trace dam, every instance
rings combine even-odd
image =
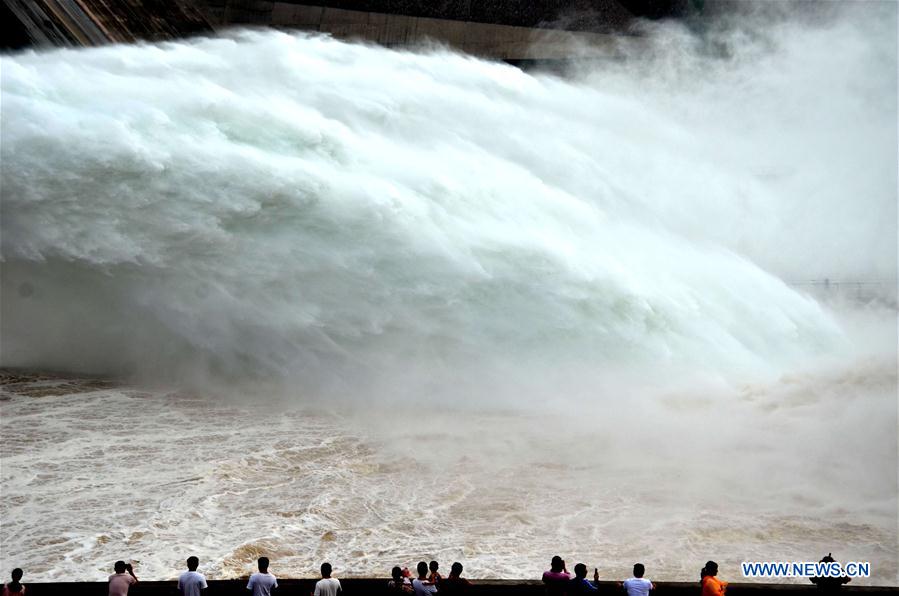
[[[779,586],[739,575],[743,561],[817,561],[825,554],[870,564],[871,577],[853,579],[847,593],[889,593],[897,581],[896,226],[896,5],[888,3],[737,4],[726,2],[341,2],[6,0],[3,19],[0,236],[0,572],[22,567],[30,593],[96,593],[116,560],[132,560],[146,595],[167,591],[187,555],[198,555],[215,595],[241,592],[258,556],[269,556],[288,590],[304,591],[321,561],[330,561],[349,592],[378,592],[392,565],[461,561],[479,593],[536,594],[551,555],[597,567],[609,595],[639,560],[665,595],[695,594],[700,565],[715,559],[734,596],[811,590],[806,578]],[[562,61],[564,69],[516,68]]]
[[[372,42],[389,47],[410,48],[429,43],[441,43],[472,55],[509,61],[560,60],[570,58],[575,46],[581,58],[611,58],[615,53],[609,46],[609,35],[624,33],[635,19],[683,16],[699,5],[695,0],[667,0],[653,3],[645,0],[605,0],[587,5],[553,0],[489,3],[462,1],[432,3],[353,0],[334,0],[317,4],[264,0],[155,0],[151,2],[118,2],[106,0],[3,0],[8,15],[3,28],[7,47],[62,45],[90,46],[113,42],[158,41],[205,34],[231,27],[268,27],[324,33],[339,39]]]

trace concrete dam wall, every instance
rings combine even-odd
[[[676,16],[684,13],[688,4],[681,0],[650,2],[638,0],[606,0],[591,3],[588,11],[578,2],[551,0],[481,3],[457,0],[428,3],[393,0],[326,0],[317,4],[264,0],[124,0],[4,0],[4,47],[41,46],[81,46],[175,39],[239,26],[268,27],[318,32],[342,39],[375,43],[389,47],[416,47],[433,41],[481,57],[513,61],[569,59],[574,53],[580,58],[607,58],[615,55],[610,34],[625,32],[635,17]]]

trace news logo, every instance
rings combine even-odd
[[[779,562],[741,562],[741,568],[743,576],[749,578],[813,578],[818,577],[839,578],[843,577],[856,578],[865,578],[870,577],[870,562],[848,562],[844,564],[833,561],[809,562]]]

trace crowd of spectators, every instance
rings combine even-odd
[[[415,577],[407,567],[394,566],[386,586],[386,593],[407,596],[459,595],[467,593],[472,584],[462,576],[464,566],[458,562],[453,563],[447,576],[441,575],[438,561],[418,562]],[[576,563],[573,576],[568,570],[565,562],[559,555],[551,558],[550,567],[542,576],[546,596],[571,596],[596,593],[600,589],[598,568],[594,568],[592,581],[587,579],[588,569],[584,563]],[[187,570],[178,577],[177,589],[180,596],[201,596],[208,586],[205,576],[198,571],[199,559],[191,555],[187,560]],[[270,596],[278,586],[277,578],[269,571],[269,558],[262,556],[257,561],[258,571],[250,575],[246,588],[254,596]],[[139,581],[131,565],[121,561],[115,561],[114,572],[108,579],[108,596],[127,596],[130,587]],[[645,576],[645,567],[641,562],[633,565],[633,576],[616,584],[625,596],[649,596],[656,586]],[[726,596],[727,583],[718,578],[718,564],[709,560],[700,572],[700,596]],[[321,579],[317,581],[311,596],[337,596],[343,593],[339,579],[332,577],[333,570],[330,563],[326,562],[320,566]],[[26,588],[21,582],[23,569],[17,568],[12,571],[12,581],[3,585],[1,596],[25,596]],[[809,578],[822,592],[833,593],[850,580],[846,577],[828,578]],[[834,562],[833,557],[829,554],[820,562]]]

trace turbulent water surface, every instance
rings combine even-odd
[[[282,32],[245,32],[179,43],[20,53],[2,58],[2,473],[2,569],[21,565],[31,579],[103,579],[116,558],[132,559],[145,579],[171,578],[188,554],[198,554],[211,577],[246,575],[260,553],[271,557],[276,575],[309,576],[327,558],[342,576],[384,574],[396,563],[462,560],[472,577],[536,577],[555,553],[599,567],[605,578],[621,577],[640,559],[657,579],[693,579],[704,560],[718,559],[726,579],[737,579],[741,560],[815,560],[830,550],[842,560],[870,560],[875,584],[897,583],[896,232],[896,5],[825,6],[805,15],[744,13],[715,23],[648,25],[637,45],[622,39],[615,60],[576,66],[565,77],[541,75],[436,49],[401,52]]]

